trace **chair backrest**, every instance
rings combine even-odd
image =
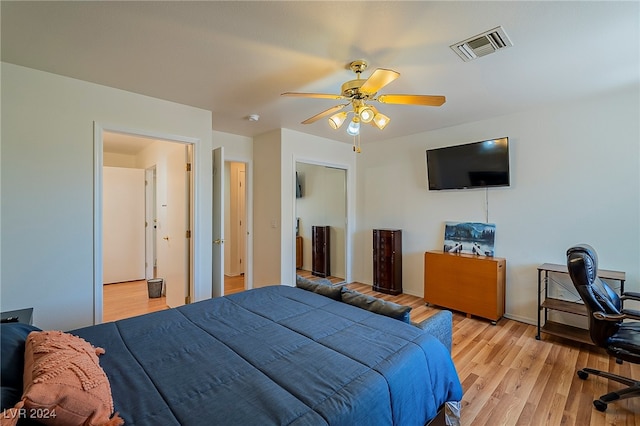
[[[567,249],[567,265],[569,274],[574,285],[581,297],[587,309],[589,322],[589,329],[591,340],[598,346],[607,348],[609,342],[609,338],[618,331],[619,326],[622,321],[610,321],[600,320],[594,317],[593,312],[601,312],[607,314],[621,314],[621,301],[618,295],[603,281],[597,275],[598,261],[596,252],[592,247],[586,244],[580,244]]]

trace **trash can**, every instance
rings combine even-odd
[[[147,280],[148,288],[148,297],[151,298],[157,298],[161,297],[162,293],[163,283],[163,279],[161,278],[153,278],[155,279],[151,279]]]

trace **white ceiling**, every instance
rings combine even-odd
[[[214,130],[248,136],[254,136],[281,127],[351,143],[344,130],[332,131],[324,120],[305,126],[300,122],[338,103],[333,100],[280,97],[284,91],[339,93],[341,84],[355,77],[346,65],[354,59],[366,59],[370,65],[365,78],[377,67],[399,71],[402,76],[380,92],[445,95],[448,101],[441,107],[379,105],[378,110],[391,117],[391,123],[383,132],[369,125],[362,131],[362,143],[407,135],[616,90],[637,89],[640,78],[640,2],[614,2],[569,1],[447,2],[322,2],[318,1],[140,2],[17,2],[1,1],[1,52],[3,61],[211,110]],[[465,64],[448,46],[498,26],[502,26],[515,46]],[[253,113],[262,117],[255,124],[246,118]]]

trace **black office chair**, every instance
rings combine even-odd
[[[640,311],[622,308],[622,300],[633,300],[640,301],[640,293],[634,292],[626,292],[619,296],[604,282],[597,275],[597,254],[591,246],[584,244],[573,246],[567,250],[567,265],[570,277],[585,305],[588,313],[590,338],[595,345],[603,348],[619,362],[626,361],[634,363],[640,363],[640,322],[634,321],[622,322],[626,319],[640,320]],[[594,407],[600,411],[605,411],[608,403],[621,399],[625,399],[640,396],[640,381],[589,368],[583,368],[576,373],[583,381],[591,374],[604,377],[621,383],[629,387],[603,395],[598,399],[593,401]]]

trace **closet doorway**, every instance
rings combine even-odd
[[[334,283],[344,282],[346,278],[346,238],[347,212],[346,169],[324,165],[296,162],[296,239],[294,243],[296,248],[296,274],[313,279],[314,249],[312,243],[312,230],[314,226],[329,226],[329,243],[326,249],[329,262],[329,273],[327,277]]]

